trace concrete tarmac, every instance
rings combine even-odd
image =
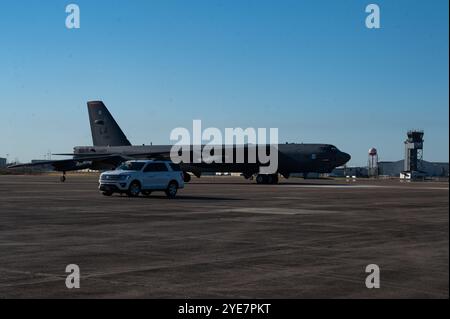
[[[449,184],[434,182],[402,183],[398,181],[292,180],[281,180],[281,185],[258,185],[237,177],[205,177],[189,183],[176,200],[169,200],[160,192],[148,198],[130,198],[123,196],[104,197],[97,190],[97,176],[83,176],[71,175],[66,183],[60,183],[57,176],[0,176],[0,298],[423,298],[449,298]],[[66,276],[65,269],[68,264],[77,264],[81,271],[81,288],[69,290],[65,284]],[[373,263],[380,267],[380,289],[367,289],[365,267]]]

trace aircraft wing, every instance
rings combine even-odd
[[[70,171],[84,169],[92,167],[92,162],[100,162],[113,163],[117,165],[124,161],[128,160],[131,158],[120,155],[114,154],[108,154],[110,155],[96,156],[86,156],[63,160],[54,160],[22,164],[13,165],[8,167],[9,169],[20,168],[32,167],[48,165],[52,166],[55,170],[60,171]]]
[[[156,159],[163,158],[167,159],[170,158],[170,151],[166,151],[162,152],[134,153],[131,152],[129,154],[128,152],[124,153],[113,154],[109,153],[93,153],[80,155],[80,157],[75,157],[79,154],[69,153],[52,154],[52,155],[59,156],[75,156],[74,159],[82,158],[86,160],[89,160],[93,158],[113,156],[119,156],[124,158],[124,160],[147,159]]]

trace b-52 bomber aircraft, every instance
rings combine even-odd
[[[92,101],[87,103],[93,143],[92,146],[76,146],[71,154],[54,154],[59,155],[71,156],[71,159],[42,161],[44,162],[13,165],[8,168],[27,167],[49,165],[56,171],[62,172],[61,182],[66,181],[66,172],[85,169],[100,170],[112,170],[125,161],[139,159],[169,159],[173,145],[148,145],[136,146],[131,144],[102,101]],[[278,144],[277,148],[278,156],[278,168],[275,174],[260,174],[260,168],[263,164],[258,162],[248,161],[248,156],[244,156],[244,161],[240,163],[212,162],[201,161],[197,163],[179,163],[183,171],[186,183],[190,181],[191,177],[190,173],[198,177],[207,172],[234,172],[241,173],[247,180],[255,175],[257,184],[277,184],[279,174],[286,178],[295,173],[303,174],[306,179],[308,173],[330,173],[334,169],[347,163],[351,158],[349,154],[342,152],[334,146],[329,144]],[[250,148],[254,146],[248,144],[240,145],[223,146],[223,148],[232,147],[235,152],[244,147],[244,154],[248,154]]]

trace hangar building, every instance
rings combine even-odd
[[[433,177],[449,177],[449,163],[437,162],[433,162],[421,161],[421,169],[425,174],[426,176]],[[389,162],[378,162],[379,171],[379,175],[390,176],[399,176],[402,171],[404,171],[404,159],[399,161]]]

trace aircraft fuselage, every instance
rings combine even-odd
[[[350,155],[340,151],[332,145],[326,144],[278,144],[276,149],[278,153],[278,168],[277,172],[283,175],[288,176],[293,173],[330,173],[333,169],[346,163],[350,159]],[[222,158],[217,158],[217,154],[209,154],[216,157],[213,163],[205,162],[204,153],[201,162],[197,159],[202,156],[194,151],[194,147],[190,146],[191,149],[190,162],[181,162],[182,169],[188,172],[192,172],[196,175],[200,175],[204,172],[241,172],[247,175],[257,174],[260,166],[264,166],[256,156],[256,161],[249,158],[249,149],[254,148],[254,145],[231,146],[234,156],[231,163],[225,158],[225,154],[229,151],[230,146],[219,146],[220,151]],[[153,146],[143,145],[141,146],[121,146],[105,147],[83,146],[74,148],[74,158],[78,157],[93,156],[112,154],[117,154],[127,158],[133,159],[167,157],[172,148],[172,145],[157,145]],[[107,170],[117,163],[106,163],[102,162],[97,165],[100,170],[103,165]],[[236,161],[236,154],[240,151],[244,152],[243,161]],[[163,156],[148,156],[148,154],[166,154]],[[203,150],[204,145],[199,149]]]

